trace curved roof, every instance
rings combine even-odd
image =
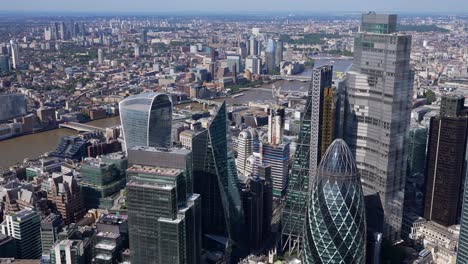
[[[358,179],[358,172],[353,155],[351,151],[345,141],[341,139],[335,139],[329,147],[324,155],[321,162],[319,166],[317,175],[320,177],[338,179]]]

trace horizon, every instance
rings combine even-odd
[[[296,0],[289,2],[278,0],[258,0],[254,2],[246,0],[238,0],[234,4],[212,0],[201,0],[194,2],[187,0],[182,0],[170,2],[166,1],[135,0],[131,2],[120,0],[110,2],[103,0],[99,1],[85,0],[64,3],[59,0],[36,1],[31,0],[7,1],[0,6],[0,13],[88,13],[92,14],[125,13],[147,14],[174,13],[190,13],[207,14],[211,13],[234,14],[238,13],[261,14],[281,13],[286,14],[292,13],[299,14],[320,14],[333,12],[341,14],[346,13],[362,13],[368,11],[375,11],[380,13],[415,14],[435,13],[440,14],[468,14],[468,1],[460,0],[448,0],[444,1],[434,0],[417,0],[413,1],[397,0],[391,2],[378,2],[370,0],[351,1],[341,0],[330,0],[326,2],[319,2],[304,0]]]

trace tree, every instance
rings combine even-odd
[[[431,90],[426,90],[425,94],[424,92],[424,96],[426,99],[426,103],[429,105],[433,103],[431,102],[434,102],[436,98],[436,97],[435,93]]]

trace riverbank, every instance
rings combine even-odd
[[[79,134],[74,130],[63,128],[59,128],[38,133],[26,135],[14,138],[11,138],[0,141],[0,168],[5,168],[16,163],[22,163],[25,158],[31,158],[38,157],[46,152],[54,150],[59,142],[61,137]],[[103,128],[115,126],[120,124],[120,120],[119,116],[95,120],[85,123],[87,124]]]

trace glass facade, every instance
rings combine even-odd
[[[364,199],[358,171],[352,154],[349,148],[343,140],[337,139],[330,146],[326,152],[317,170],[317,177],[313,180],[310,200],[307,212],[306,233],[304,252],[304,263],[324,263],[343,264],[348,263],[365,264],[365,259],[366,231]]]
[[[228,152],[228,142],[227,119],[226,105],[223,102],[219,107],[217,112],[210,124],[206,132],[197,134],[193,139],[194,175],[194,187],[195,193],[200,193],[202,200],[202,231],[205,236],[208,235],[228,238],[228,254],[234,257],[241,254],[242,250],[244,236],[242,231],[244,221],[243,210],[234,158],[232,152]]]
[[[171,132],[172,124],[172,98],[165,94],[155,93],[145,93],[129,97],[119,103],[119,108],[126,148],[127,150],[134,146],[146,146],[170,148],[172,144]]]
[[[282,244],[283,250],[288,249],[290,253],[302,248],[307,200],[309,196],[310,184],[310,179],[315,176],[317,165],[320,160],[321,147],[328,144],[322,144],[322,135],[325,123],[323,119],[327,115],[323,114],[324,96],[325,88],[331,87],[333,68],[332,66],[324,66],[314,69],[306,103],[306,107],[301,119],[301,125],[294,160],[289,179],[283,211],[282,222],[283,227],[282,234]]]
[[[384,238],[394,242],[399,241],[402,224],[405,180],[407,172],[408,141],[414,74],[410,64],[411,44],[412,40],[410,35],[392,34],[396,26],[396,15],[385,15],[371,13],[362,15],[362,27],[360,32],[356,34],[354,45],[354,57],[352,69],[348,71],[345,81],[349,106],[345,120],[345,139],[356,158],[356,163],[361,174],[363,191],[367,197],[378,197],[379,201],[369,208],[373,213],[382,208],[384,213],[381,221],[369,221],[369,229],[383,234]],[[378,24],[387,24],[387,31],[376,31],[368,28],[372,25],[377,28],[382,26]]]

